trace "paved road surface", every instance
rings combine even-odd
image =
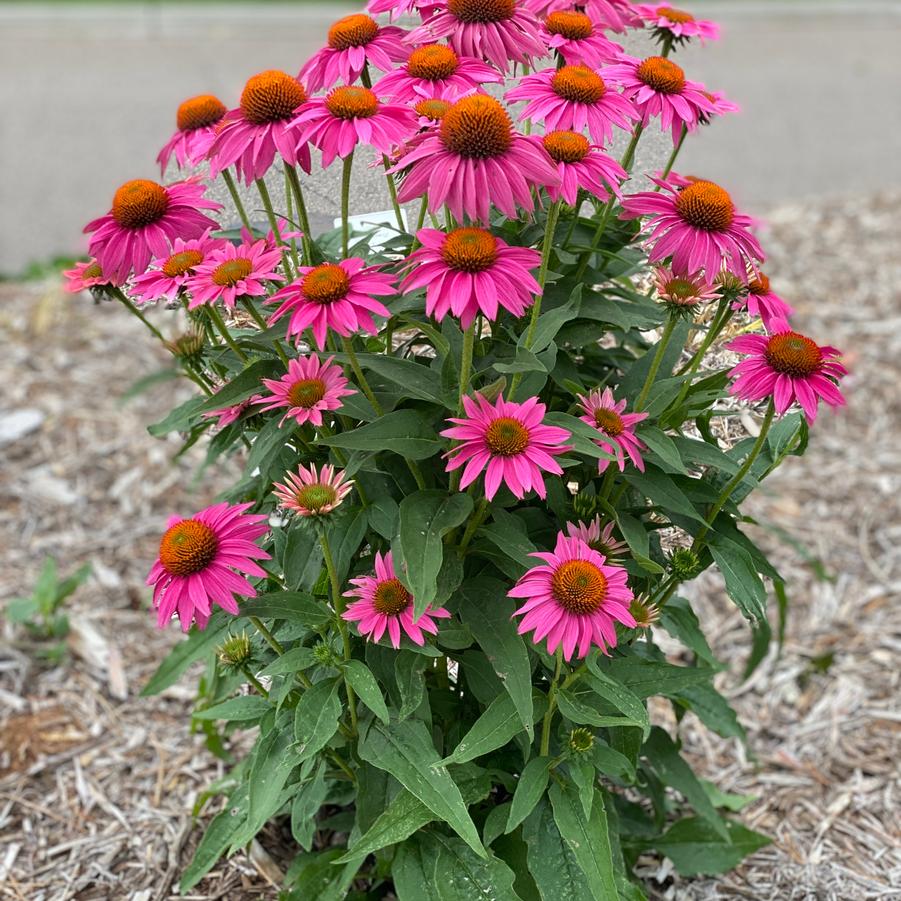
[[[322,6],[247,4],[160,5],[155,3],[76,5],[30,3],[0,3],[0,272],[18,272],[27,262],[81,250],[81,224],[107,209],[114,187],[132,177],[153,177],[155,153],[171,131],[176,105],[188,95],[210,91],[232,103],[247,76],[266,67],[294,71],[323,41],[329,22],[353,8],[337,3]],[[724,23],[724,40],[703,49],[690,49],[682,56],[690,75],[725,91],[743,105],[743,115],[719,122],[685,148],[683,170],[723,180],[751,210],[761,212],[782,201],[820,194],[865,193],[899,182],[901,55],[901,3],[861,1],[836,7],[821,3],[729,0],[695,5]],[[311,204],[321,225],[337,205],[337,170],[313,185]],[[354,205],[360,211],[386,205],[380,184],[364,177],[355,182]],[[659,142],[643,151],[647,163],[661,154]]]

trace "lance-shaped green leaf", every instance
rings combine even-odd
[[[195,627],[186,639],[177,644],[164,659],[141,692],[142,696],[154,695],[174,684],[193,662],[206,656],[222,641],[231,623],[221,615],[214,614],[206,629],[202,631]]]
[[[477,831],[458,787],[441,761],[425,724],[418,720],[404,720],[388,728],[374,722],[360,742],[358,750],[361,758],[391,774],[409,791],[452,828],[480,856],[486,855]]]
[[[629,717],[610,712],[612,706],[595,693],[583,679],[566,689],[561,689],[557,694],[558,707],[563,716],[575,723],[598,727],[633,726],[641,728],[641,724]]]
[[[679,692],[683,687],[710,682],[715,671],[708,667],[682,667],[663,662],[651,661],[631,657],[606,659],[597,661],[597,669],[628,688],[638,697],[643,699],[656,695],[670,697]]]
[[[189,864],[182,874],[180,881],[180,891],[185,893],[195,886],[218,861],[226,851],[235,835],[245,821],[249,796],[249,787],[245,783],[237,788],[229,798],[227,806],[211,820]]]
[[[207,720],[219,719],[227,721],[244,721],[258,719],[272,709],[268,701],[257,695],[248,695],[229,699],[213,706],[193,713],[194,719]]]
[[[338,692],[339,679],[328,679],[317,683],[303,692],[295,710],[294,732],[298,743],[298,763],[313,756],[323,748],[337,731],[342,710]]]
[[[587,662],[590,673],[584,677],[584,681],[592,690],[642,727],[645,738],[651,730],[647,711],[644,703],[635,693],[600,668],[597,663],[597,654],[589,655]]]
[[[753,831],[736,822],[727,822],[727,837],[723,838],[708,821],[699,817],[681,819],[659,838],[651,843],[654,848],[672,860],[678,872],[684,876],[692,876],[725,872],[737,866],[743,859],[771,842],[768,837]]]
[[[414,620],[420,616],[428,606],[435,601],[437,593],[437,579],[443,560],[443,536],[449,531],[464,522],[472,511],[473,504],[472,497],[467,494],[454,494],[449,497],[442,491],[419,491],[405,498],[400,504],[399,513],[400,524],[399,528],[400,546],[405,569],[397,568],[399,578],[404,581],[414,598]]]
[[[554,814],[548,801],[543,798],[523,824],[522,834],[527,847],[527,863],[528,869],[537,887],[542,901],[596,901],[587,879],[554,820]]]
[[[229,382],[222,386],[214,395],[204,399],[198,408],[198,412],[203,412],[223,409],[237,404],[260,392],[262,378],[276,377],[280,369],[284,371],[282,365],[277,359],[261,359],[252,363],[244,369]]]
[[[282,591],[261,595],[239,606],[239,616],[244,617],[255,616],[265,619],[281,619],[302,624],[317,631],[332,622],[332,614],[324,603],[303,592]]]
[[[377,681],[371,671],[360,661],[352,659],[345,662],[342,667],[347,680],[362,702],[386,725],[389,721],[389,713]]]
[[[520,774],[518,779],[504,833],[510,833],[528,817],[543,796],[549,780],[551,757],[536,757],[531,759]]]
[[[389,451],[412,460],[426,459],[441,451],[442,443],[419,411],[405,409],[388,413],[370,424],[327,438],[319,438],[317,442],[333,447],[371,452]]]
[[[748,620],[762,621],[766,615],[766,590],[749,553],[739,545],[721,536],[715,536],[710,539],[709,549],[724,578],[728,595],[737,605]]]

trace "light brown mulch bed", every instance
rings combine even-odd
[[[118,308],[63,296],[51,285],[0,285],[0,405],[5,411],[32,408],[44,415],[40,428],[0,449],[0,599],[28,593],[45,555],[55,555],[65,573],[90,560],[96,574],[72,599],[71,653],[65,665],[47,668],[5,623],[0,651],[0,897],[28,901],[129,898],[135,901],[176,898],[177,879],[200,835],[189,816],[193,799],[225,769],[188,730],[190,679],[154,699],[137,699],[140,688],[177,635],[154,629],[142,583],[166,514],[205,505],[215,493],[216,473],[196,477],[200,452],[173,463],[175,444],[155,441],[144,430],[189,388],[166,383],[124,406],[116,400],[133,380],[166,363],[133,320]],[[727,898],[836,901],[901,897],[898,760],[900,727],[898,654],[901,649],[901,444],[898,440],[901,272],[897,233],[901,196],[780,209],[770,218],[773,286],[797,304],[799,327],[846,350],[853,372],[847,384],[851,408],[836,417],[824,412],[807,457],[790,461],[753,503],[759,522],[784,528],[808,549],[802,554],[777,531],[754,529],[789,581],[792,609],[784,651],[770,655],[749,682],[738,681],[748,644],[747,628],[712,575],[689,588],[719,656],[733,665],[722,681],[749,732],[749,751],[706,732],[687,716],[681,733],[697,766],[724,789],[759,797],[742,815],[750,826],[773,835],[775,842],[725,878],[680,880],[664,862],[642,868],[656,897],[692,901]],[[196,900],[274,898],[287,847],[275,826],[254,847],[216,868],[188,897]]]

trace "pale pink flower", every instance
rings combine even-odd
[[[628,587],[626,569],[607,565],[605,556],[590,548],[580,537],[568,537],[560,532],[553,552],[538,552],[531,555],[544,562],[528,570],[508,593],[511,598],[526,600],[513,614],[522,617],[517,629],[519,634],[533,633],[532,640],[537,645],[547,638],[547,652],[553,655],[561,645],[563,657],[569,661],[575,653],[578,658],[585,658],[593,644],[605,654],[617,644],[615,622],[633,628],[637,625],[628,608],[634,596]]]
[[[160,543],[159,555],[145,582],[154,587],[153,604],[157,611],[158,627],[164,628],[177,612],[183,631],[187,632],[193,620],[201,630],[205,628],[211,615],[211,605],[216,604],[236,616],[239,610],[235,596],[253,597],[258,593],[245,576],[266,577],[266,572],[254,561],[270,559],[270,555],[259,547],[256,541],[269,530],[265,515],[245,513],[253,504],[247,503],[232,506],[226,503],[220,503],[202,510],[189,519],[171,517]]]
[[[324,516],[332,512],[341,504],[350,492],[354,484],[353,480],[345,481],[346,476],[343,470],[336,471],[331,464],[324,464],[318,472],[315,463],[307,467],[301,464],[296,472],[286,473],[285,483],[274,483],[274,493],[283,507],[306,517]]]
[[[254,297],[266,295],[268,290],[267,282],[285,280],[277,269],[281,259],[281,252],[270,247],[266,239],[260,239],[252,243],[233,244],[229,242],[223,242],[206,256],[202,263],[197,264],[184,286],[190,295],[189,309],[221,300],[228,308],[234,308],[238,299],[242,297]]]
[[[315,427],[323,426],[323,412],[339,410],[343,406],[341,398],[357,392],[347,387],[348,383],[340,367],[333,363],[333,356],[322,362],[315,354],[289,360],[287,373],[279,379],[263,379],[263,383],[271,394],[257,396],[252,402],[261,406],[261,411],[280,409],[286,410],[280,424],[292,417],[301,425],[308,422]]]
[[[707,282],[705,277],[701,274],[686,276],[675,275],[671,270],[664,268],[656,268],[654,275],[655,289],[659,299],[668,306],[681,309],[690,309],[703,302],[720,299],[720,293],[716,286]]]
[[[178,168],[194,167],[200,164],[205,158],[214,137],[217,125],[227,112],[225,105],[215,96],[208,94],[193,96],[179,105],[176,116],[177,130],[161,150],[156,159],[164,175],[170,159],[174,154]]]
[[[377,551],[375,555],[375,575],[349,579],[355,589],[345,593],[345,597],[358,598],[356,602],[350,604],[342,616],[344,620],[357,623],[360,634],[371,641],[378,642],[387,630],[391,644],[396,649],[400,648],[401,631],[420,647],[426,643],[424,633],[435,635],[439,631],[434,619],[450,618],[451,614],[443,607],[433,608],[429,606],[417,620],[413,620],[413,598],[396,575],[390,550],[384,557]]]
[[[641,453],[645,445],[635,434],[635,425],[647,418],[648,413],[625,413],[626,400],[616,401],[609,386],[602,391],[594,388],[587,396],[577,395],[583,410],[582,421],[596,429],[600,436],[596,442],[601,449],[615,457],[619,470],[624,471],[626,463],[626,454],[640,471],[644,471],[644,464]],[[598,462],[598,472],[605,472],[611,461],[603,457]]]

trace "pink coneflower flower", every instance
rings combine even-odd
[[[760,317],[766,330],[771,330],[771,324],[776,320],[786,320],[794,313],[794,309],[783,299],[772,291],[769,278],[759,270],[756,274],[752,274],[748,284],[748,295],[733,304],[733,310],[745,309],[751,316]]]
[[[416,237],[423,246],[413,253],[404,264],[410,271],[399,287],[404,294],[426,285],[426,313],[440,322],[449,312],[459,318],[462,329],[468,328],[479,311],[493,322],[497,316],[499,306],[520,318],[542,290],[530,271],[540,266],[541,254],[532,249],[510,245],[481,228],[461,227],[447,233],[433,229],[421,229]]]
[[[233,309],[239,297],[262,296],[268,292],[267,281],[283,281],[284,277],[276,270],[281,260],[281,252],[270,247],[265,238],[254,242],[237,245],[225,242],[210,252],[203,261],[194,267],[194,273],[184,284],[191,297],[189,309],[221,300],[227,306]]]
[[[270,559],[270,555],[256,545],[256,539],[268,532],[267,516],[245,513],[253,504],[247,503],[232,506],[226,503],[220,503],[202,510],[189,519],[170,518],[160,544],[159,555],[146,580],[146,584],[154,586],[153,603],[157,611],[159,628],[165,627],[177,612],[183,631],[187,632],[193,619],[201,630],[205,628],[211,615],[211,602],[236,615],[239,611],[235,596],[254,597],[258,592],[244,576],[266,577],[266,572],[253,561]]]
[[[286,483],[274,483],[274,493],[284,507],[306,517],[327,515],[338,507],[352,490],[353,480],[345,481],[346,475],[343,471],[336,471],[331,464],[324,464],[318,472],[315,464],[306,467],[301,464],[296,473],[286,473]]]
[[[720,91],[705,91],[705,95],[713,108],[709,111],[701,111],[698,118],[699,125],[707,125],[711,123],[712,118],[722,116],[734,112],[738,112],[740,109],[739,105],[727,99],[724,93]]]
[[[394,68],[394,63],[406,60],[409,50],[402,41],[406,33],[403,29],[393,26],[381,26],[369,15],[357,13],[345,17],[337,21],[329,28],[326,46],[311,57],[300,70],[297,79],[303,81],[311,92],[324,88],[331,88],[339,79],[348,84],[353,83],[368,65],[383,71],[389,71]]]
[[[504,73],[510,61],[527,63],[534,57],[542,57],[546,51],[541,37],[539,23],[535,15],[517,0],[440,0],[427,20],[407,36],[407,42],[413,44],[433,43],[445,37],[453,49],[460,54],[490,62]]]
[[[280,70],[267,70],[253,76],[245,83],[238,108],[228,111],[217,127],[216,134],[208,152],[211,177],[216,178],[221,171],[233,166],[248,185],[256,179],[263,177],[271,166],[277,152],[285,162],[293,166],[300,165],[308,174],[311,169],[310,151],[305,142],[299,138],[299,132],[294,120],[296,112],[307,100],[307,91],[295,78]]]
[[[705,277],[701,274],[690,276],[677,276],[671,270],[664,268],[656,268],[654,275],[654,284],[657,295],[661,302],[673,312],[690,312],[701,303],[713,300],[719,300],[721,296],[717,287],[707,282]]]
[[[600,26],[592,22],[591,18],[584,13],[573,10],[564,10],[550,13],[542,25],[542,36],[549,50],[558,52],[567,65],[582,65],[592,68],[597,68],[604,62],[616,61],[621,55],[624,48],[608,39]]]
[[[174,242],[169,254],[152,262],[150,270],[134,279],[134,297],[141,302],[148,302],[162,298],[171,299],[176,298],[187,282],[195,273],[195,269],[214,251],[225,246],[226,241],[210,238],[208,230],[200,238],[187,241],[177,238]]]
[[[198,165],[204,160],[215,135],[216,126],[228,111],[225,106],[216,96],[205,94],[186,99],[178,108],[176,118],[177,130],[161,150],[157,158],[163,175],[173,154],[179,168],[194,167]]]
[[[347,388],[348,382],[339,366],[334,364],[332,356],[322,363],[315,354],[290,360],[287,373],[279,379],[263,379],[263,383],[271,394],[258,396],[253,402],[262,405],[261,410],[286,409],[280,424],[292,417],[301,425],[309,421],[315,428],[323,425],[323,412],[338,410],[343,406],[341,398],[356,393],[353,389]]]
[[[423,633],[437,634],[438,629],[434,619],[450,618],[451,614],[445,609],[427,607],[417,621],[413,620],[413,597],[396,576],[390,550],[384,557],[377,551],[375,555],[375,574],[351,579],[354,589],[345,593],[345,597],[354,597],[359,599],[348,606],[342,617],[346,621],[357,622],[360,634],[372,641],[379,641],[387,629],[392,646],[396,649],[400,647],[401,631],[420,647],[426,642]]]
[[[570,437],[568,430],[543,424],[546,408],[535,396],[520,404],[498,397],[493,405],[477,392],[475,397],[463,397],[465,418],[449,418],[454,426],[441,432],[442,436],[463,442],[448,453],[449,460],[445,471],[452,471],[466,464],[460,484],[462,491],[485,470],[485,495],[492,501],[502,481],[519,499],[532,489],[542,498],[547,496],[542,471],[561,476],[562,469],[553,457],[569,450],[573,447],[562,443]]]
[[[723,266],[743,281],[747,280],[748,269],[756,271],[755,261],[764,261],[764,253],[758,240],[749,230],[754,223],[752,218],[737,211],[729,193],[714,182],[696,179],[680,189],[675,180],[653,179],[662,190],[628,195],[624,198],[622,218],[649,217],[642,229],[649,244],[649,261],[655,264],[671,256],[673,272],[679,275],[694,275],[703,270],[708,280],[719,274]]]
[[[452,106],[453,101],[439,98],[431,98],[417,100],[412,106],[418,117],[418,123],[421,129],[429,129],[441,121]],[[396,154],[397,160],[410,151],[416,143],[415,136],[407,141],[401,154]]]
[[[528,101],[518,118],[543,122],[548,130],[572,130],[581,131],[587,128],[593,140],[600,145],[612,141],[614,125],[631,131],[633,121],[640,118],[631,102],[605,82],[601,75],[584,65],[566,65],[559,69],[549,68],[521,78],[518,86],[507,93],[506,99],[512,101]]]
[[[808,422],[812,424],[815,420],[820,399],[834,407],[843,406],[845,401],[836,384],[847,373],[847,369],[836,359],[841,353],[836,347],[818,345],[811,339],[791,330],[786,322],[777,320],[773,324],[776,333],[769,335],[744,335],[734,339],[726,345],[727,349],[749,355],[729,372],[736,378],[729,389],[730,393],[749,401],[756,401],[769,396],[773,396],[776,412],[781,416],[795,401],[800,405]]]
[[[585,0],[584,11],[596,25],[604,29],[622,33],[629,27],[640,27],[643,23],[630,0]],[[525,6],[539,16],[545,16],[556,11],[570,11],[575,4],[570,0],[525,0]]]
[[[702,41],[719,39],[719,25],[713,21],[696,19],[691,13],[665,5],[642,4],[634,6],[634,10],[644,18],[649,28],[653,29],[658,39],[671,41],[675,39],[683,41],[696,36]]]
[[[628,544],[613,537],[614,523],[611,521],[602,526],[601,516],[596,516],[589,524],[582,522],[565,524],[569,538],[579,538],[592,549],[608,559],[627,556],[629,552]]]
[[[553,552],[538,552],[531,555],[543,561],[543,565],[528,570],[508,593],[510,597],[526,600],[513,614],[522,617],[517,629],[519,634],[533,633],[532,639],[537,645],[547,636],[547,652],[553,655],[562,644],[564,658],[569,661],[575,652],[579,658],[585,657],[593,644],[606,653],[617,644],[615,621],[634,629],[636,623],[628,608],[634,593],[628,588],[626,569],[605,564],[605,556],[590,548],[581,538],[566,536],[560,532]]]
[[[221,210],[221,204],[203,197],[207,186],[193,179],[166,186],[150,180],[139,179],[127,182],[115,192],[111,212],[85,225],[84,232],[92,233],[88,248],[106,274],[117,283],[123,283],[132,271],[139,276],[144,272],[153,256],[162,257],[167,255],[171,244],[176,238],[189,239],[198,237],[211,228],[219,228],[218,223],[200,210]]]
[[[435,5],[434,0],[371,0],[366,6],[366,11],[373,15],[388,13],[391,21],[402,16],[420,14],[426,19]]]
[[[204,412],[203,417],[207,419],[216,419],[215,427],[220,430],[237,421],[252,405],[258,401],[259,394],[233,405],[216,410]]]
[[[428,192],[429,209],[434,213],[446,203],[456,219],[462,221],[464,214],[472,220],[487,222],[492,204],[509,218],[516,218],[518,205],[530,212],[534,206],[531,188],[558,184],[558,177],[553,162],[543,149],[524,135],[515,133],[509,116],[498,101],[487,95],[473,94],[457,100],[445,114],[434,134],[428,134],[390,170],[405,172],[398,191],[400,202],[407,202]]]
[[[88,261],[77,262],[72,269],[63,271],[64,283],[64,289],[70,293],[77,293],[97,287],[103,287],[117,284],[104,274],[97,260],[92,259]]]
[[[647,418],[648,413],[624,413],[626,406],[626,400],[616,402],[609,387],[602,390],[594,389],[587,396],[577,395],[583,410],[582,421],[597,429],[601,437],[596,442],[601,449],[614,456],[621,473],[625,468],[627,455],[639,471],[644,471],[644,463],[641,454],[646,445],[634,434],[635,425]],[[598,472],[605,472],[611,461],[604,458],[598,461]]]
[[[623,96],[632,102],[640,115],[642,125],[647,127],[653,118],[659,117],[662,130],[671,130],[674,144],[680,139],[683,125],[690,130],[696,127],[702,115],[713,113],[715,108],[702,84],[687,80],[683,69],[671,60],[660,56],[652,56],[643,60],[624,55],[619,62],[609,67],[605,72],[622,86]]]
[[[500,72],[477,59],[460,56],[448,46],[437,44],[429,44],[413,50],[405,64],[386,75],[373,87],[378,96],[387,96],[399,103],[411,103],[426,98],[439,98],[450,100],[474,90],[487,83],[499,83],[504,80]]]
[[[658,605],[650,602],[649,599],[636,597],[632,601],[629,608],[629,611],[635,621],[635,628],[644,629],[650,629],[660,618],[661,612]]]
[[[314,267],[299,267],[297,279],[272,296],[267,303],[282,303],[269,319],[271,325],[287,313],[291,313],[286,337],[297,335],[298,342],[304,329],[311,327],[318,349],[325,348],[327,330],[331,329],[345,338],[361,330],[374,335],[378,331],[371,315],[390,317],[390,311],[372,296],[387,296],[395,293],[395,284],[392,276],[379,272],[377,267],[366,267],[362,258],[349,258],[336,264],[324,263]]]
[[[584,135],[574,131],[560,130],[533,139],[541,142],[543,147],[557,165],[560,187],[548,186],[547,192],[553,202],[562,197],[567,204],[574,206],[577,202],[579,189],[606,201],[612,195],[620,196],[620,185],[629,176],[618,162],[609,156],[597,145],[592,145]]]
[[[416,128],[416,118],[413,111],[403,106],[381,103],[375,93],[368,88],[357,85],[335,87],[326,97],[312,98],[304,107],[294,121],[301,133],[301,140],[310,142],[322,151],[322,167],[327,168],[337,156],[343,159],[353,152],[359,143],[371,146],[383,154],[389,154],[395,146],[402,143]]]

